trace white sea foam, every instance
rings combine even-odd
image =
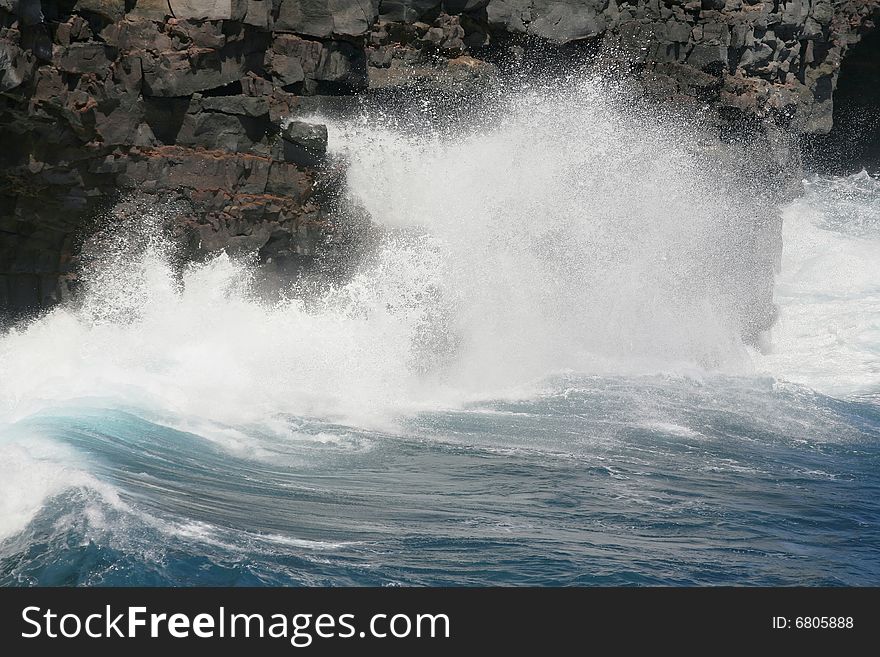
[[[562,371],[624,374],[708,371],[748,374],[753,366],[741,336],[761,248],[754,189],[736,189],[723,161],[695,144],[698,138],[671,120],[641,112],[598,81],[585,81],[559,92],[528,91],[507,102],[484,127],[414,137],[403,130],[356,122],[329,126],[334,154],[349,158],[349,192],[388,233],[376,252],[350,281],[307,303],[293,298],[269,304],[250,294],[250,268],[226,255],[189,267],[178,282],[152,216],[125,239],[108,242],[101,258],[87,269],[81,304],[64,306],[0,337],[0,420],[13,421],[44,407],[84,397],[112,398],[181,418],[181,427],[200,418],[233,427],[273,422],[282,415],[312,416],[364,426],[387,426],[394,415],[531,389],[547,375]],[[774,355],[760,362],[772,372],[794,379],[830,383],[845,375],[860,380],[876,373],[876,335],[865,329],[865,313],[876,310],[876,298],[862,293],[876,282],[877,252],[872,244],[815,228],[795,210],[787,225],[788,248],[781,287],[783,320],[774,336]],[[852,249],[821,256],[840,259],[834,285],[854,288],[823,305],[814,302],[804,312],[827,312],[855,356],[839,365],[822,365],[821,357],[839,354],[825,341],[814,351],[811,334],[792,303],[801,286],[812,294],[827,282],[805,262],[794,279],[791,264],[811,249],[824,252],[823,239]],[[247,453],[246,436],[222,431],[217,442]],[[861,268],[841,269],[854,252],[861,254]]]
[[[31,522],[49,499],[58,494],[73,488],[87,488],[99,493],[105,501],[115,504],[119,503],[115,493],[111,487],[99,482],[83,468],[77,465],[78,461],[73,452],[38,436],[25,436],[17,439],[0,442],[0,462],[2,469],[0,480],[0,541],[21,531]],[[94,515],[94,510],[89,509],[90,517]]]
[[[805,195],[786,209],[784,221],[782,270],[777,280],[776,300],[780,308],[779,320],[772,330],[769,353],[758,359],[760,368],[777,377],[799,383],[831,395],[877,395],[880,391],[880,182],[863,173],[844,178],[813,178],[805,182]]]

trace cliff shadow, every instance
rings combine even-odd
[[[880,30],[874,30],[863,37],[861,41],[850,48],[842,62],[836,88],[834,92],[833,127],[829,133],[808,138],[805,145],[805,163],[808,170],[843,175],[852,174],[864,169],[873,174],[880,173]]]

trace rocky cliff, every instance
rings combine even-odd
[[[537,59],[562,67],[588,60],[621,63],[656,97],[713,107],[719,126],[770,125],[799,134],[827,133],[832,128],[835,85],[849,49],[871,30],[880,2],[873,0],[303,0],[0,0],[0,291],[0,309],[16,312],[50,304],[67,294],[80,246],[93,219],[106,214],[126,193],[155,194],[179,206],[168,227],[193,258],[224,248],[257,252],[262,261],[292,272],[311,262],[317,246],[337,229],[327,207],[336,185],[336,173],[322,161],[327,135],[319,127],[295,123],[282,130],[282,120],[316,111],[343,111],[358,103],[425,86],[476,94],[499,76],[521,71]]]

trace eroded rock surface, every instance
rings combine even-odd
[[[319,193],[325,135],[319,127],[282,135],[282,120],[320,110],[344,111],[373,94],[415,93],[431,88],[454,89],[464,98],[478,95],[499,77],[523,67],[531,54],[554,57],[560,67],[588,56],[599,62],[622,62],[657,98],[712,107],[721,128],[747,124],[805,134],[829,132],[833,119],[833,91],[847,50],[871,30],[880,3],[875,0],[421,0],[75,0],[64,2],[0,0],[0,297],[0,309],[17,311],[50,304],[62,297],[72,276],[84,224],[128,192],[179,197],[188,210],[173,218],[171,228],[195,257],[221,249],[252,250],[265,259],[291,263],[291,271],[308,264],[320,239],[334,228]]]

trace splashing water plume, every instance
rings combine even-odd
[[[349,190],[375,220],[403,235],[422,235],[422,252],[432,248],[441,254],[441,269],[429,271],[438,294],[453,309],[449,324],[459,338],[458,380],[493,388],[504,382],[529,380],[559,370],[663,371],[693,365],[738,369],[747,365],[742,344],[746,327],[764,312],[762,295],[771,288],[769,260],[776,244],[761,208],[760,180],[750,189],[722,153],[707,146],[708,138],[692,131],[599,80],[573,81],[561,90],[531,90],[509,99],[485,125],[455,135],[407,136],[398,130],[358,125],[334,126],[333,141],[350,163]]]
[[[585,80],[558,89],[520,92],[475,128],[452,135],[409,136],[390,127],[369,127],[362,123],[331,126],[331,143],[349,161],[348,191],[386,231],[385,241],[360,272],[307,307],[296,298],[269,305],[249,295],[249,267],[224,255],[186,269],[179,286],[155,220],[140,227],[139,237],[103,241],[100,260],[86,272],[83,299],[79,308],[63,308],[4,339],[0,354],[6,373],[1,392],[9,413],[10,401],[121,395],[165,409],[228,421],[256,421],[280,412],[364,420],[425,405],[502,394],[559,371],[636,373],[707,368],[740,371],[748,367],[743,331],[763,301],[756,289],[768,286],[764,254],[772,246],[756,242],[766,231],[752,190],[735,190],[735,172],[696,135],[598,80]],[[32,342],[49,342],[35,367]]]

